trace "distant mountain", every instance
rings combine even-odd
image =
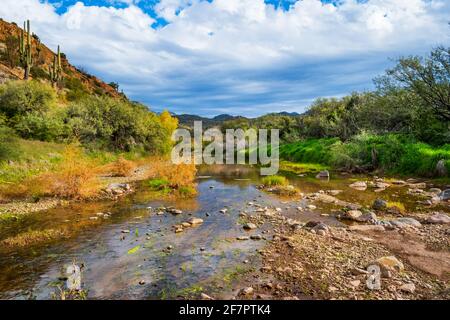
[[[211,120],[218,121],[226,121],[235,119],[237,117],[232,116],[228,114],[222,114],[217,116],[216,116]]]
[[[208,128],[216,126],[220,126],[223,122],[233,120],[239,119],[256,120],[262,117],[273,116],[280,116],[297,117],[302,115],[296,112],[283,112],[275,113],[270,113],[260,117],[254,118],[249,118],[242,116],[234,116],[227,114],[221,114],[211,118],[199,116],[200,115],[183,114],[179,115],[173,114],[178,119],[180,124],[187,127],[193,127],[195,121],[203,121],[203,128]]]
[[[285,111],[277,113],[277,115],[286,116],[296,117],[301,115],[300,113],[294,112],[288,112]]]

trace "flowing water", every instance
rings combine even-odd
[[[0,299],[50,299],[64,284],[64,268],[73,262],[83,266],[83,286],[91,299],[150,299],[173,298],[197,293],[207,287],[209,292],[230,290],[233,276],[248,269],[257,267],[259,262],[257,251],[264,246],[265,240],[237,241],[238,236],[255,234],[270,235],[270,224],[249,232],[243,230],[238,214],[244,211],[251,212],[247,202],[256,202],[262,206],[281,207],[286,216],[304,221],[318,219],[330,224],[341,224],[334,217],[321,215],[335,209],[330,205],[318,205],[318,210],[299,212],[295,208],[303,203],[298,196],[290,199],[277,197],[256,189],[259,180],[258,171],[248,167],[210,167],[199,170],[198,195],[191,199],[177,199],[155,200],[154,193],[143,187],[138,188],[136,193],[116,202],[81,203],[28,215],[24,218],[0,226],[0,241],[35,230],[55,230],[64,235],[58,239],[17,249],[0,247]],[[377,194],[371,191],[355,191],[347,186],[358,177],[338,177],[330,181],[315,179],[313,175],[302,177],[288,173],[289,181],[305,193],[334,189],[344,190],[337,198],[368,206],[377,196],[393,201],[401,201],[408,207],[415,207],[414,200],[407,196],[404,189],[396,188]],[[193,216],[204,220],[203,224],[176,234],[171,226],[186,221]],[[157,216],[155,208],[172,206],[184,212],[178,215],[167,213]],[[111,217],[107,219],[97,216],[99,212],[111,212]],[[224,208],[229,209],[225,214],[219,211]]]

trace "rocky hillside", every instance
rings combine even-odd
[[[18,49],[19,47],[19,36],[21,33],[21,28],[14,23],[8,23],[0,18],[0,83],[10,80],[19,80],[24,78],[24,72],[18,61],[19,57]],[[62,54],[62,61],[63,76],[65,83],[73,86],[75,84],[81,89],[90,93],[101,94],[117,97],[121,95],[114,87],[105,83],[96,77],[89,74],[71,65],[64,54]],[[49,69],[53,62],[55,53],[42,43],[40,41],[38,35],[33,34],[32,43],[33,66],[31,72],[31,77],[37,79],[44,80],[48,80],[49,74]],[[64,49],[64,44],[62,43],[62,52]],[[31,28],[33,22],[31,20]]]

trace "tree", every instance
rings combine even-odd
[[[417,56],[404,58],[399,59],[397,65],[393,68],[386,71],[386,75],[375,80],[379,90],[388,91],[397,88],[406,88],[412,90],[422,101],[425,107],[429,108],[440,118],[446,121],[450,121],[450,48],[438,47],[431,52],[430,57],[422,58]]]

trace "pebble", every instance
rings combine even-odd
[[[247,223],[242,227],[247,230],[252,230],[257,228],[257,226],[255,224],[251,223]]]
[[[244,296],[252,295],[254,293],[254,289],[251,287],[247,287],[242,289],[241,288],[240,295],[246,295]]]
[[[414,284],[412,283],[406,283],[408,284],[403,284],[399,289],[404,292],[409,293],[414,293],[416,288]]]

